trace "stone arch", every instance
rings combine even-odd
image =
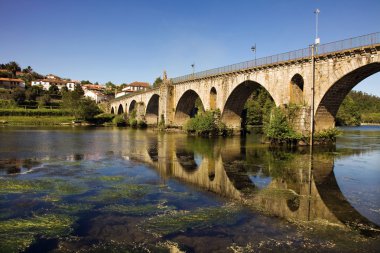
[[[177,149],[175,153],[176,157],[178,162],[181,166],[187,173],[192,173],[199,169],[201,162],[202,164],[203,157],[190,150],[191,151],[184,149]]]
[[[155,94],[153,94],[151,98],[150,98],[146,108],[145,118],[148,125],[156,125],[158,124],[159,110],[159,95]]]
[[[248,80],[243,82],[238,85],[234,89],[229,95],[222,112],[222,121],[229,127],[237,129],[241,129],[241,121],[242,117],[241,116],[246,102],[249,97],[255,89],[261,87],[268,91],[265,87],[258,83],[253,81]]]
[[[301,104],[303,101],[304,80],[301,75],[297,73],[291,79],[289,87],[290,97],[290,103],[299,104]]]
[[[337,80],[327,91],[324,95],[321,101],[317,107],[315,114],[315,130],[318,131],[325,129],[330,128],[335,126],[335,118],[340,106],[344,99],[351,90],[360,82],[366,78],[380,71],[380,65],[379,61],[374,63],[371,63],[353,70]]]
[[[111,114],[115,114],[115,112],[114,107],[111,107]]]
[[[133,110],[137,109],[137,104],[136,100],[134,100],[130,103],[128,113],[130,114]]]
[[[122,105],[121,103],[118,107],[117,114],[123,114],[124,112],[124,110]]]
[[[210,105],[210,110],[215,110],[217,105],[217,92],[215,88],[216,87],[212,87],[210,91],[210,102],[209,107]]]
[[[189,118],[193,117],[197,114],[197,110],[195,110],[195,103],[198,98],[200,102],[203,108],[204,108],[203,103],[200,97],[195,91],[190,89],[191,90],[188,90],[182,95],[177,104],[174,119],[174,123],[179,126],[183,126]]]

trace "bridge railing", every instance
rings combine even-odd
[[[284,53],[261,58],[254,60],[247,61],[222,67],[216,68],[182,76],[171,79],[174,84],[190,80],[203,78],[222,74],[231,72],[240,71],[266,65],[289,61],[293,60],[297,60],[311,57],[311,51],[309,47],[301,49]],[[343,40],[333,42],[319,45],[317,52],[319,54],[325,54],[330,53],[361,47],[378,44],[380,44],[380,32],[366,35]]]

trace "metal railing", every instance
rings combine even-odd
[[[174,78],[170,79],[174,84],[186,81],[214,76],[232,72],[240,71],[266,65],[273,64],[295,60],[299,60],[305,58],[311,58],[311,48],[305,48],[294,51],[292,51],[285,53],[279,54],[239,63],[226,66],[203,71]],[[362,47],[378,44],[380,44],[380,32],[370,34],[352,38],[333,42],[319,45],[317,52],[319,55],[324,54],[342,51],[345,50]]]

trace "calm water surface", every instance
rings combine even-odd
[[[309,148],[286,149],[270,148],[260,143],[260,136],[253,134],[246,137],[207,139],[190,137],[180,134],[159,134],[154,132],[112,128],[16,128],[0,127],[0,252],[226,252],[380,252],[380,127],[345,128],[335,147],[315,148],[311,156]]]

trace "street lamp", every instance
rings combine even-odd
[[[318,8],[313,12],[316,14],[316,32],[315,43],[311,45],[310,44],[311,50],[312,70],[312,78],[311,97],[311,105],[310,112],[311,110],[310,135],[310,143],[311,149],[313,145],[314,131],[314,107],[315,87],[315,55],[317,52],[317,46],[318,46],[320,42],[320,38],[318,36],[318,18],[320,11]]]
[[[192,65],[191,63],[193,77],[194,77],[194,73],[195,63],[193,63]]]
[[[254,52],[255,56],[255,63],[256,61],[256,42],[251,48],[252,52]]]
[[[315,45],[321,44],[320,43],[320,38],[318,36],[318,18],[320,11],[318,8],[313,12],[316,14],[316,32],[315,41]]]

